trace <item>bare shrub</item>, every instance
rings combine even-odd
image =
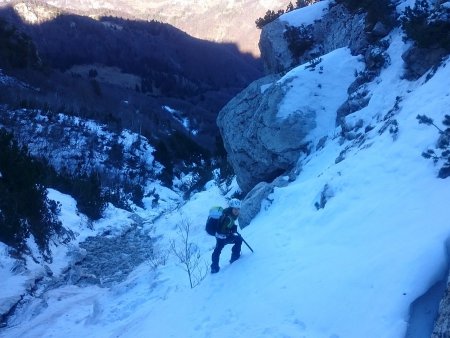
[[[200,284],[202,280],[206,277],[208,269],[208,263],[202,260],[199,248],[196,244],[190,241],[191,224],[189,220],[182,216],[181,221],[176,225],[177,233],[177,238],[170,241],[170,252],[177,258],[183,269],[187,274],[189,279],[190,287],[193,288]]]

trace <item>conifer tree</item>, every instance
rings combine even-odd
[[[48,198],[46,188],[40,183],[42,178],[42,166],[35,160],[29,156],[26,148],[18,145],[11,135],[1,128],[0,133],[0,170],[1,174],[0,183],[0,241],[8,245],[20,255],[29,252],[26,242],[29,237],[33,237],[41,253],[46,261],[51,261],[51,254],[49,246],[50,239],[54,236],[70,237],[70,233],[65,230],[58,218],[60,207],[58,203]]]

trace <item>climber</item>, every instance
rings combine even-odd
[[[223,210],[223,214],[220,218],[215,236],[216,238],[216,245],[212,255],[211,273],[216,273],[220,271],[219,262],[220,254],[225,245],[230,244],[234,244],[231,250],[232,252],[230,262],[231,263],[239,259],[241,251],[242,238],[237,231],[237,226],[235,222],[238,218],[241,206],[241,201],[237,199],[231,199],[229,202],[229,207]]]

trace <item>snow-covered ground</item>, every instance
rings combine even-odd
[[[398,34],[393,34],[389,51],[392,62],[369,87],[372,97],[367,107],[347,117],[348,125],[356,125],[358,120],[363,120],[362,134],[366,128],[365,142],[341,141],[338,129],[330,130],[326,146],[302,160],[302,169],[297,179],[286,187],[277,189],[263,205],[263,209],[250,225],[240,232],[256,252],[252,253],[243,244],[242,259],[232,265],[228,264],[230,247],[225,247],[221,257],[221,272],[209,275],[195,288],[190,288],[187,276],[174,256],[168,256],[166,265],[153,269],[150,263],[142,264],[123,282],[111,288],[65,286],[47,292],[42,296],[40,310],[16,320],[16,325],[0,331],[0,337],[100,337],[217,338],[244,337],[275,338],[403,338],[407,329],[411,303],[439,281],[446,278],[448,260],[445,243],[450,236],[450,225],[448,221],[448,202],[450,198],[450,179],[437,179],[438,166],[420,156],[423,151],[435,147],[438,136],[436,128],[417,123],[416,115],[423,114],[430,116],[438,126],[450,107],[450,59],[446,61],[429,80],[421,79],[411,82],[401,79],[403,63],[400,56],[406,47]],[[226,203],[217,186],[211,183],[181,208],[155,221],[156,235],[163,234],[156,246],[163,255],[171,239],[177,240],[177,225],[186,222],[191,225],[190,240],[198,246],[201,260],[208,266],[215,240],[204,232],[204,223],[209,207]],[[8,291],[1,287],[0,298],[23,287],[21,277],[8,271],[10,262],[2,259],[2,284],[8,282]],[[63,202],[63,224],[80,223],[75,216],[71,199],[55,193],[51,195]],[[119,225],[128,220],[124,212],[110,209],[106,217],[96,227]],[[390,110],[397,123],[398,131],[383,130],[389,120],[385,118]],[[315,206],[325,189],[328,200],[323,209]],[[323,87],[336,82],[323,73]],[[149,218],[152,210],[138,210],[140,217]],[[336,96],[323,94],[321,100],[334,100]],[[336,164],[336,158],[346,149],[344,159]],[[80,229],[83,234],[92,230]]]

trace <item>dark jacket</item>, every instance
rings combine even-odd
[[[233,215],[231,206],[230,207],[223,210],[223,213],[219,221],[219,224],[217,229],[217,233],[224,235],[229,235],[237,232],[237,226],[235,223],[237,216]]]

